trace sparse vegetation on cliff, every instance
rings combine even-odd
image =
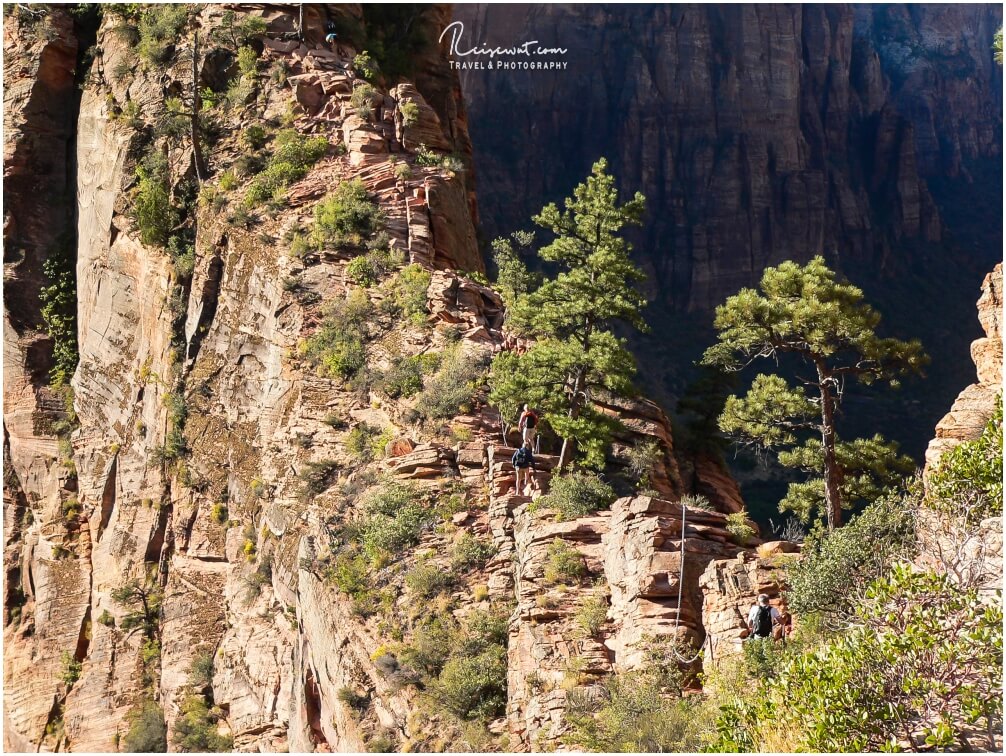
[[[49,382],[52,387],[58,389],[68,385],[77,366],[78,356],[76,325],[76,307],[77,301],[75,255],[69,241],[62,240],[50,251],[43,264],[43,271],[50,283],[40,288],[41,313],[46,332],[52,340],[52,366],[49,373]]]
[[[272,144],[272,152],[263,170],[253,178],[246,193],[244,203],[246,209],[266,202],[283,203],[287,186],[306,175],[310,167],[325,155],[329,148],[329,142],[324,136],[309,137],[300,133],[293,129],[284,129],[275,134]]]
[[[311,237],[315,245],[320,249],[330,246],[361,246],[380,229],[384,221],[384,214],[370,198],[362,182],[358,179],[341,182],[338,186],[314,207],[315,224]]]
[[[130,727],[122,740],[123,751],[133,753],[162,753],[167,751],[167,729],[164,719],[163,709],[151,697],[140,701],[130,712],[126,717]]]

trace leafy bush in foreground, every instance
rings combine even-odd
[[[948,577],[926,572],[914,572],[909,565],[895,565],[889,576],[872,583],[858,612],[860,625],[818,649],[787,662],[771,682],[760,682],[747,694],[724,705],[717,726],[718,737],[709,750],[734,752],[763,750],[845,752],[891,750],[906,741],[909,750],[955,750],[994,749],[993,733],[1002,728],[1002,613],[1001,591],[993,602],[983,602],[976,588],[961,589]],[[788,740],[781,748],[778,733],[786,733]]]

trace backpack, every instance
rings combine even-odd
[[[529,465],[530,461],[530,451],[525,447],[520,447],[514,455],[514,463],[515,467],[525,467]]]
[[[535,428],[537,423],[537,415],[533,412],[529,411],[525,417],[524,424],[524,428]]]
[[[772,633],[772,627],[771,606],[765,606],[763,607],[758,607],[758,612],[754,622],[754,626],[752,632],[753,635],[759,637],[769,637]]]

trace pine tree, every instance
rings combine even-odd
[[[603,158],[593,165],[591,175],[574,190],[574,196],[565,200],[563,210],[550,203],[532,220],[555,236],[553,241],[536,252],[541,260],[558,268],[558,273],[530,291],[520,291],[534,284],[505,242],[498,246],[508,260],[508,279],[520,283],[507,285],[510,328],[536,341],[526,353],[503,352],[495,358],[490,379],[490,399],[505,417],[514,414],[525,401],[540,409],[544,418],[563,440],[558,468],[566,468],[579,446],[587,464],[600,468],[615,421],[595,408],[590,399],[595,392],[604,391],[623,396],[629,394],[636,365],[623,340],[610,330],[617,320],[645,330],[640,311],[646,301],[634,285],[645,276],[628,258],[632,247],[620,234],[626,226],[640,224],[646,202],[640,192],[620,206],[614,177],[607,173],[607,163]]]
[[[780,464],[817,473],[822,477],[794,484],[779,507],[796,510],[806,520],[814,508],[823,506],[830,529],[840,525],[842,507],[848,508],[854,499],[870,499],[899,474],[912,470],[912,460],[897,453],[897,446],[878,436],[846,442],[836,436],[836,420],[847,379],[867,384],[885,382],[896,387],[900,375],[920,372],[928,360],[918,340],[907,342],[875,335],[881,316],[863,300],[863,293],[857,287],[839,282],[820,256],[803,266],[790,261],[765,271],[758,291],[745,288],[717,308],[715,322],[719,342],[707,350],[702,362],[737,372],[762,357],[777,360],[781,354],[793,354],[805,369],[796,377],[802,385],[793,388],[780,375],[757,375],[746,397],[729,396],[719,421],[720,429],[740,442],[766,449],[778,450]]]

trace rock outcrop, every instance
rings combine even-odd
[[[745,551],[728,560],[723,559],[710,562],[698,582],[703,598],[702,621],[706,634],[707,653],[702,661],[707,672],[727,658],[741,653],[743,640],[747,635],[747,615],[760,594],[767,594],[773,607],[780,605],[785,586],[785,566],[798,550],[798,545],[786,542],[769,542],[756,552]]]
[[[1003,285],[1002,263],[1000,263],[985,278],[982,284],[982,293],[977,303],[979,320],[986,335],[972,342],[971,353],[976,367],[978,381],[962,391],[947,414],[937,424],[935,437],[930,443],[926,453],[926,472],[931,471],[945,452],[962,442],[978,438],[995,409],[996,397],[1002,393],[1002,373],[1003,351],[1002,337]]]

